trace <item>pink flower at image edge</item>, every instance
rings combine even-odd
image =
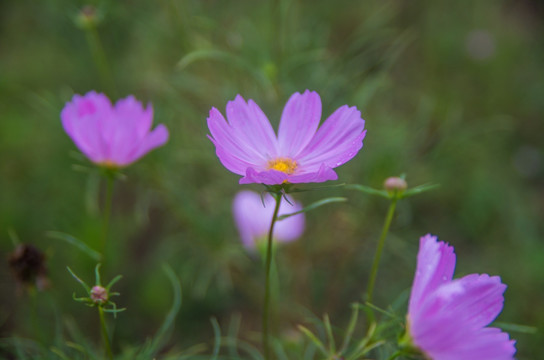
[[[84,95],[74,95],[71,101],[66,104],[61,113],[61,118],[64,129],[81,152],[93,162],[99,165],[110,167],[124,167],[137,160],[153,149],[166,143],[169,136],[168,131],[162,123],[152,130],[153,112],[151,105],[144,109],[141,103],[135,99],[132,95],[120,100],[113,106],[108,98],[103,94],[92,91]]]
[[[259,240],[266,240],[271,223],[274,210],[275,201],[270,194],[265,194],[262,200],[260,194],[249,190],[245,190],[237,193],[233,201],[232,209],[234,218],[243,244],[248,250],[253,250]],[[305,225],[305,218],[304,214],[299,214],[276,222],[274,230],[274,239],[279,242],[290,242],[299,238],[304,231]],[[285,214],[292,213],[302,210],[301,204],[288,197],[290,204],[282,198],[278,214],[280,216]]]
[[[226,112],[228,122],[216,108],[211,109],[207,121],[211,136],[208,136],[215,146],[217,155],[221,162],[229,171],[244,176],[240,180],[240,184],[258,183],[269,185],[288,183],[298,183],[321,182],[338,179],[337,173],[333,169],[352,159],[362,147],[365,135],[364,122],[357,108],[344,105],[339,108],[319,127],[321,116],[321,101],[318,93],[307,90],[302,94],[294,93],[286,103],[280,120],[277,137],[267,117],[253,100],[245,101],[239,94],[234,100],[227,103]]]
[[[506,288],[498,276],[490,276],[486,274],[472,274],[453,280],[453,276],[456,260],[453,247],[430,235],[420,238],[420,246],[417,261],[417,267],[409,303],[408,316],[408,331],[414,345],[426,354],[432,360],[505,360],[514,359],[515,349],[515,341],[509,339],[509,335],[497,328],[487,327],[502,311],[504,300],[503,294]]]

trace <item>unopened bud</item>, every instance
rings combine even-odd
[[[108,294],[107,290],[103,287],[98,285],[95,285],[91,290],[90,296],[93,301],[98,304],[103,304],[107,302],[108,300]]]
[[[395,192],[393,191],[401,192],[407,189],[407,184],[405,180],[399,177],[390,177],[385,180],[384,185],[385,190],[389,192]]]
[[[97,25],[100,21],[100,15],[95,7],[91,5],[86,5],[80,10],[75,19],[76,23],[79,27],[84,29],[91,28]]]

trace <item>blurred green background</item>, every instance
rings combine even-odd
[[[115,322],[116,350],[142,342],[157,331],[172,303],[172,288],[160,266],[168,262],[182,281],[183,304],[168,346],[177,350],[214,339],[209,317],[216,317],[224,329],[242,319],[238,336],[258,344],[263,273],[260,261],[243,250],[232,219],[231,202],[236,191],[248,188],[260,191],[260,186],[238,186],[238,177],[221,166],[207,135],[206,117],[212,105],[224,112],[226,103],[238,94],[255,100],[276,126],[285,102],[294,91],[315,90],[321,95],[324,118],[345,103],[361,109],[368,133],[361,153],[337,171],[342,182],[380,187],[386,177],[406,173],[409,186],[431,182],[441,184],[441,188],[401,202],[388,239],[377,282],[375,303],[385,308],[411,286],[419,237],[429,232],[454,245],[458,256],[456,277],[474,272],[500,275],[508,287],[500,321],[543,328],[544,322],[544,244],[542,215],[544,204],[544,81],[543,4],[538,1],[429,1],[314,1],[126,0],[85,2],[69,0],[0,1],[0,253],[0,335],[30,338],[41,344],[53,343],[54,327],[74,342],[68,324],[74,323],[93,341],[100,342],[95,311],[71,300],[73,291],[82,296],[82,290],[66,271],[66,266],[91,283],[95,262],[77,248],[45,235],[50,229],[68,233],[97,248],[101,232],[102,181],[96,172],[77,171],[88,166],[62,128],[58,114],[74,93],[105,92],[113,101],[131,94],[155,108],[155,124],[164,123],[170,129],[170,142],[125,170],[126,179],[116,183],[106,266],[103,273],[106,280],[123,273],[124,277],[114,288],[121,293],[116,304],[129,308]],[[277,258],[281,282],[276,330],[279,337],[295,343],[300,340],[295,324],[307,324],[308,315],[328,313],[341,329],[349,318],[349,304],[361,299],[388,201],[340,189],[301,194],[296,199],[306,204],[326,196],[348,196],[347,204],[333,204],[307,214],[307,231],[299,241],[281,248]],[[17,286],[6,262],[16,237],[46,252],[50,289],[33,295]],[[534,334],[510,332],[517,341],[518,359],[539,359],[544,339],[540,330]]]

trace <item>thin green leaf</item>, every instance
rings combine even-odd
[[[112,279],[106,287],[106,289],[108,292],[109,293],[111,287],[120,280],[124,276],[120,275],[118,275]],[[111,296],[114,295],[118,295],[117,293],[113,293],[109,295]]]
[[[382,340],[375,342],[366,346],[362,348],[356,353],[355,354],[355,359],[359,358],[359,357],[364,355],[368,353],[372,350],[380,346],[385,344],[386,342],[385,340]]]
[[[99,270],[101,266],[101,265],[99,262],[95,267],[95,285],[97,285],[101,286],[101,279]]]
[[[192,63],[203,60],[214,60],[223,62],[231,65],[235,65],[241,67],[248,67],[248,65],[244,59],[227,52],[221,50],[213,49],[205,49],[201,50],[196,50],[189,53],[182,58],[177,64],[177,69],[182,70]]]
[[[370,303],[366,302],[363,304],[362,304],[357,305],[361,308],[367,307],[377,311],[385,315],[394,319],[399,319],[399,316],[393,313],[389,312],[374,305]]]
[[[66,355],[64,353],[61,349],[59,349],[54,346],[52,346],[51,348],[50,346],[50,351],[56,355],[60,358],[64,360],[70,360],[70,358]]]
[[[336,353],[336,347],[334,339],[331,325],[330,320],[328,314],[324,314],[323,321],[324,319],[324,324],[329,344],[329,352],[332,354]]]
[[[374,195],[390,199],[390,195],[386,192],[388,191],[375,189],[364,185],[356,184],[349,184],[344,187],[347,189],[355,190],[372,195]]]
[[[73,296],[73,300],[79,302],[84,302],[88,303],[92,301],[93,300],[87,297],[77,297],[74,291],[72,298]]]
[[[63,240],[76,247],[83,252],[96,261],[100,261],[102,255],[98,252],[94,250],[80,240],[68,234],[60,232],[54,231],[47,231],[46,234],[47,237]]]
[[[204,49],[202,50],[196,50],[191,52],[186,55],[177,63],[177,67],[179,70],[183,70],[191,64],[203,60],[212,60],[217,61],[245,70],[257,80],[259,81],[260,85],[264,87],[271,86],[270,80],[265,75],[262,71],[246,61],[244,58],[225,51],[214,49]]]
[[[66,341],[65,343],[67,347],[74,349],[82,353],[83,354],[87,354],[87,353],[86,349],[82,346],[76,343],[70,341]]]
[[[423,185],[417,186],[413,188],[406,190],[401,196],[401,198],[405,198],[409,197],[428,191],[433,190],[440,187],[440,185],[438,184],[425,184]]]
[[[217,360],[217,358],[219,354],[221,343],[221,333],[219,325],[217,319],[213,316],[210,320],[212,324],[214,332],[214,346],[211,360]]]
[[[190,347],[183,351],[178,359],[179,360],[186,359],[190,359],[194,357],[194,356],[207,350],[207,348],[206,344],[197,344]]]
[[[237,313],[232,316],[229,323],[228,334],[229,355],[234,358],[239,358],[237,347],[237,343],[238,333],[240,328],[241,322],[241,315]]]
[[[122,312],[127,310],[127,308],[121,308],[117,309],[115,306],[113,309],[105,309],[104,307],[103,311],[109,313],[113,313],[114,315],[114,317],[117,313]]]
[[[274,341],[273,344],[274,353],[276,354],[276,359],[279,360],[289,360],[282,343],[281,341]]]
[[[534,334],[538,332],[538,328],[537,327],[518,324],[503,322],[494,322],[493,325],[498,327],[509,332],[515,332],[529,334]]]
[[[364,338],[360,340],[355,349],[350,355],[347,359],[348,360],[354,360],[356,359],[363,354],[365,350],[367,345],[371,340],[374,335],[376,328],[376,324],[377,323],[373,322],[369,325],[369,328],[367,332],[367,334]]]
[[[71,270],[70,267],[67,266],[67,269],[72,276],[73,277],[84,287],[88,294],[89,292],[89,295],[91,291],[90,287]]]
[[[288,190],[288,193],[306,192],[313,191],[318,191],[320,190],[334,188],[343,187],[347,184],[343,183],[340,183],[342,184],[327,185],[309,188],[297,189],[298,188]]]
[[[343,353],[347,350],[357,323],[359,310],[358,306],[352,305],[352,315],[349,322],[344,339],[342,346],[339,352],[339,355]]]
[[[255,360],[261,360],[264,358],[263,357],[257,349],[252,345],[246,342],[239,340],[238,341],[238,347],[249,355]]]
[[[314,345],[326,356],[330,355],[329,354],[326,349],[324,345],[310,330],[305,327],[301,325],[298,325],[298,329],[305,334]]]
[[[278,220],[282,220],[290,217],[296,215],[307,212],[324,205],[330,203],[339,202],[343,202],[347,201],[347,198],[341,197],[332,197],[330,198],[326,198],[313,203],[299,211],[287,214],[282,215],[278,217]]]
[[[163,264],[163,270],[169,279],[173,290],[173,302],[172,306],[159,330],[157,332],[154,338],[150,349],[151,353],[155,353],[162,342],[164,336],[169,329],[172,325],[181,307],[182,301],[182,289],[179,280],[176,275],[174,271],[168,264]]]

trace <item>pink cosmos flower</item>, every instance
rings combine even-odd
[[[514,341],[509,339],[509,335],[497,328],[487,327],[498,315],[502,311],[504,301],[503,294],[506,288],[498,276],[490,276],[486,274],[471,274],[459,279],[452,280],[456,259],[453,248],[446,243],[437,240],[435,236],[427,235],[421,238],[416,270],[408,310],[408,331],[413,343],[431,359],[436,360],[511,360],[516,351]]]
[[[61,113],[61,118],[64,129],[74,142],[77,147],[94,163],[109,167],[124,167],[137,160],[151,150],[167,142],[169,135],[165,126],[161,124],[151,131],[153,112],[151,105],[144,109],[141,103],[135,99],[132,95],[120,100],[113,106],[108,98],[103,94],[92,91],[83,96],[76,95],[66,104]]]
[[[241,191],[235,197],[233,203],[233,213],[241,238],[242,242],[246,248],[253,250],[258,242],[266,240],[271,223],[274,210],[275,201],[271,195],[267,193],[262,199],[259,193],[251,191]],[[302,235],[305,225],[305,218],[304,214],[299,214],[280,221],[276,222],[274,229],[274,239],[280,242],[288,242],[296,240]],[[290,204],[282,198],[278,214],[281,215],[291,213],[302,210],[302,206],[288,197]]]
[[[228,122],[216,108],[211,108],[207,122],[212,136],[208,136],[215,146],[217,155],[224,166],[230,171],[243,176],[240,180],[240,184],[259,183],[268,184],[322,182],[339,178],[333,168],[340,166],[355,156],[362,147],[366,132],[361,114],[356,108],[345,105],[339,108],[318,128],[321,116],[321,101],[318,93],[307,90],[302,94],[297,92],[290,97],[282,113],[277,136],[265,114],[253,100],[245,101],[239,94],[234,100],[227,103],[226,111]]]

